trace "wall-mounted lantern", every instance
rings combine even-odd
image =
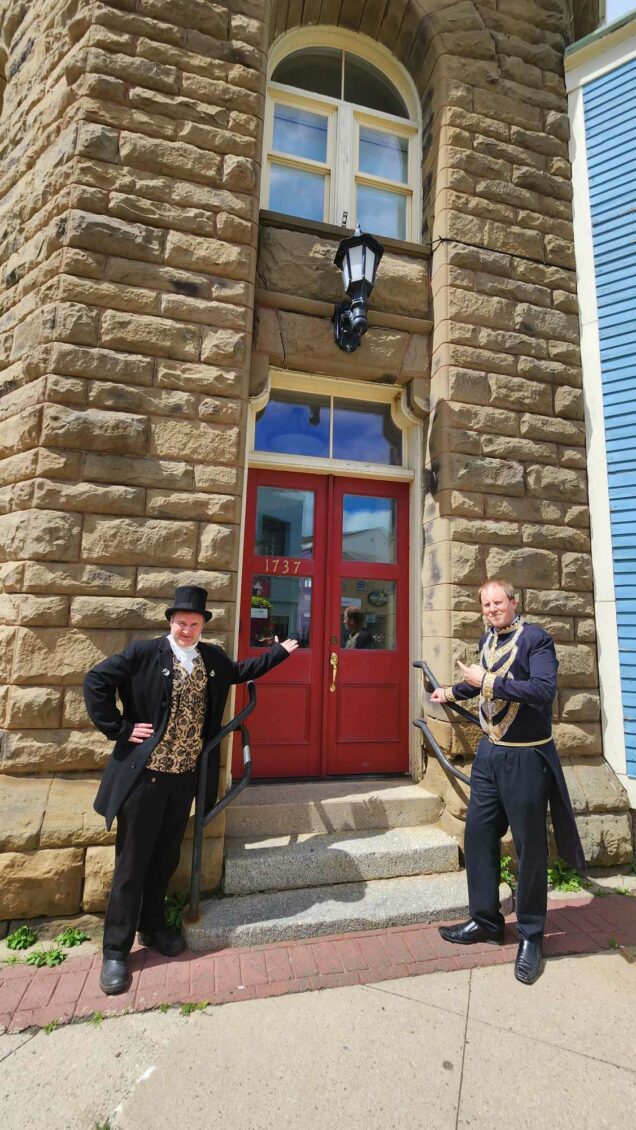
[[[335,265],[342,271],[343,287],[349,298],[335,306],[333,318],[335,341],[342,350],[349,352],[355,351],[361,343],[361,339],[368,329],[367,307],[369,298],[374,285],[378,266],[385,249],[374,237],[362,232],[358,223],[354,236],[341,240],[334,261]]]

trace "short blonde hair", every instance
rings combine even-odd
[[[485,581],[481,586],[478,592],[478,598],[481,602],[482,595],[486,589],[495,586],[500,587],[504,592],[507,598],[510,600],[516,599],[515,588],[510,582],[502,578],[493,578],[493,579]]]

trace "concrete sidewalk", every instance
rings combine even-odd
[[[636,1007],[636,952],[612,951],[550,960],[540,981],[531,988],[517,984],[509,964],[439,973],[317,992],[245,1001],[183,1016],[178,1010],[155,1011],[63,1027],[50,1034],[27,1032],[0,1037],[0,1096],[3,1130],[93,1130],[97,1127],[113,1130],[170,1130],[183,1125],[192,1130],[221,1126],[226,1130],[322,1130],[327,1127],[367,1130],[453,1130],[457,1127],[599,1130],[632,1130],[636,1105],[636,1048],[632,1032]]]

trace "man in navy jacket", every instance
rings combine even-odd
[[[96,727],[115,743],[95,800],[95,810],[105,817],[108,829],[117,816],[115,871],[104,926],[104,957],[99,985],[106,994],[124,993],[132,983],[127,958],[139,925],[139,941],[170,957],[180,953],[185,944],[179,930],[165,926],[164,903],[169,881],[176,868],[194,794],[198,759],[204,748],[210,749],[207,803],[214,804],[218,788],[219,749],[212,744],[219,731],[230,685],[261,677],[298,647],[296,640],[278,641],[260,657],[234,663],[220,647],[200,642],[201,631],[211,615],[206,609],[207,591],[197,586],[177,587],[173,604],[165,613],[170,625],[169,634],[156,639],[139,641],[93,668],[84,679],[84,695],[89,716]]]
[[[454,927],[440,927],[444,939],[459,944],[503,941],[504,923],[499,904],[500,841],[510,825],[518,859],[518,883],[516,895],[517,928],[520,940],[514,974],[521,983],[533,984],[543,969],[542,945],[547,905],[547,873],[548,855],[546,817],[549,800],[557,847],[561,856],[576,869],[585,872],[585,861],[559,757],[551,735],[553,702],[556,694],[558,663],[552,638],[538,625],[529,624],[518,615],[513,585],[503,579],[484,583],[479,593],[483,614],[490,627],[480,641],[480,662],[469,665],[458,663],[465,679],[452,687],[436,689],[431,696],[433,703],[458,702],[479,696],[479,722],[484,732],[472,767],[470,800],[466,817],[465,848],[470,920]]]

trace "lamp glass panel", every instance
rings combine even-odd
[[[361,243],[349,248],[348,255],[351,273],[351,281],[355,282],[361,280],[364,276],[363,261],[364,253],[364,249]]]
[[[326,397],[274,391],[266,407],[256,417],[254,450],[260,451],[319,457],[329,457],[330,399]]]
[[[370,246],[366,246],[366,250],[364,266],[364,278],[372,285],[374,285],[376,268],[376,253]]]
[[[275,106],[272,147],[274,151],[325,163],[327,155],[328,117],[281,103]]]
[[[351,281],[351,274],[349,257],[348,253],[345,253],[342,263],[343,288],[345,292],[348,292]]]
[[[270,166],[270,179],[268,207],[272,210],[301,218],[322,222],[324,218],[325,204],[325,179],[324,175],[282,165],[272,162]]]
[[[365,403],[360,401],[335,398],[334,403],[333,438],[333,458],[395,466],[402,466],[402,433],[392,420],[390,405]]]
[[[400,183],[408,183],[408,139],[383,131],[361,125],[359,136],[359,167],[362,172]]]
[[[403,194],[358,183],[357,190],[357,218],[362,228],[369,231],[378,236],[400,239],[406,239],[406,218],[407,198]]]
[[[342,50],[327,48],[311,48],[296,51],[284,58],[275,69],[272,75],[272,81],[310,92],[339,99],[341,95],[342,71]]]

